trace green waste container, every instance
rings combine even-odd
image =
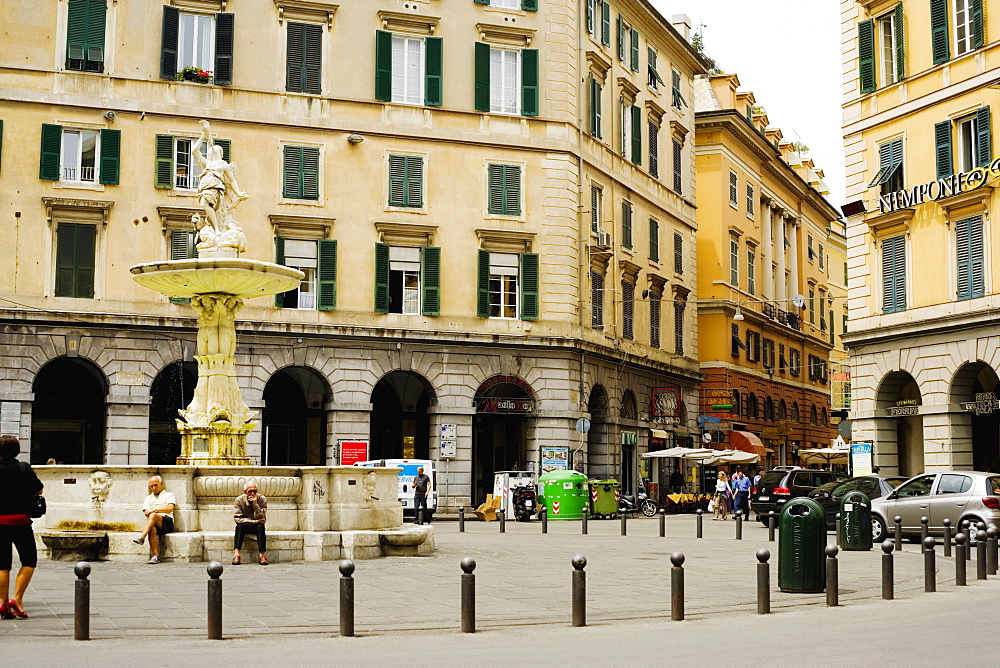
[[[621,482],[611,479],[606,480],[590,480],[591,512],[597,516],[609,517],[617,514],[619,509],[619,502]]]
[[[544,505],[549,520],[569,520],[581,518],[583,509],[587,507],[590,497],[587,478],[584,474],[571,470],[550,471],[540,477],[538,483],[542,497],[539,502]]]
[[[816,593],[825,591],[825,575],[826,519],[824,509],[816,502],[802,496],[787,502],[781,512],[779,523],[778,570],[778,586],[781,591],[801,593]]]
[[[851,491],[842,498],[840,508],[841,519],[839,536],[841,548],[846,551],[870,551],[873,543],[870,506],[870,501],[864,493],[859,491]]]

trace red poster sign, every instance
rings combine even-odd
[[[344,466],[352,465],[356,462],[368,460],[368,453],[369,441],[340,441],[340,464]]]

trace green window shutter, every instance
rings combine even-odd
[[[858,23],[858,44],[860,88],[862,94],[872,93],[876,88],[875,71],[874,21],[870,19]]]
[[[527,11],[538,11],[538,0],[521,0],[521,9]]]
[[[883,312],[890,313],[905,310],[906,306],[905,267],[905,254],[904,235],[885,239],[882,243]]]
[[[317,277],[318,297],[318,310],[334,310],[336,306],[337,240],[322,239],[318,241],[317,255],[318,259]]]
[[[683,238],[681,234],[677,233],[673,234],[674,246],[674,272],[678,274],[683,274]]]
[[[970,276],[970,291],[973,298],[985,296],[983,220],[981,216],[969,219],[969,254]]]
[[[937,179],[951,175],[953,171],[952,136],[952,125],[951,121],[947,120],[935,124],[935,148]]]
[[[392,101],[392,34],[386,31],[378,30],[376,34],[376,61],[375,84],[375,99],[385,101]]]
[[[521,214],[521,208],[520,204],[521,196],[521,170],[520,166],[512,165],[503,166],[503,176],[503,214],[515,216]]]
[[[67,68],[72,69],[85,69],[83,62],[86,58],[88,25],[87,15],[90,4],[87,0],[69,0],[68,6],[67,23]],[[78,67],[71,66],[70,61],[80,61]]]
[[[275,235],[275,263],[281,265],[285,265],[285,238],[279,235]],[[279,293],[275,295],[275,306],[279,308],[283,308],[283,299],[284,293]]]
[[[983,5],[983,0],[972,0],[971,5],[973,48],[981,48],[985,42],[984,18]]]
[[[41,130],[40,169],[39,179],[56,181],[60,180],[62,125],[43,124]]]
[[[405,160],[406,168],[406,180],[405,184],[406,200],[406,205],[412,207],[422,207],[423,173],[423,158],[419,156],[407,156]]]
[[[57,231],[56,272],[55,297],[75,297],[75,279],[77,236],[77,224],[59,223]]]
[[[639,35],[638,30],[633,29],[631,32],[631,70],[638,72],[639,70],[639,63],[640,57],[639,46]]]
[[[105,0],[70,0],[68,5],[67,24],[67,51],[66,68],[72,70],[98,72],[103,72],[106,13]]]
[[[960,221],[955,224],[956,238],[957,284],[957,299],[962,300],[971,298],[971,284],[969,278],[969,219]]]
[[[473,1],[477,4],[488,5],[490,4],[490,0],[475,0]]]
[[[223,159],[228,163],[231,159],[231,140],[225,139],[214,139],[214,144],[218,145],[222,148],[223,154]]]
[[[319,147],[301,147],[302,159],[302,177],[301,182],[302,186],[301,195],[301,199],[314,200],[319,200]]]
[[[609,2],[603,0],[602,5],[602,22],[601,43],[604,45],[610,45],[611,41],[610,39],[611,29],[610,31],[611,23],[611,11]]]
[[[389,156],[389,206],[412,207],[422,207],[423,158],[418,156]]]
[[[624,63],[626,55],[626,39],[625,24],[620,14],[617,19],[618,49],[618,59]]]
[[[488,210],[490,214],[503,214],[504,210],[504,165],[489,164],[488,169]]]
[[[979,167],[988,167],[992,159],[991,136],[991,115],[989,106],[983,106],[976,111],[977,128],[976,165]]]
[[[649,259],[655,262],[659,262],[659,228],[658,221],[654,219],[649,219]]]
[[[477,317],[486,318],[490,317],[489,289],[490,252],[479,248],[478,253],[477,282]]]
[[[286,90],[293,92],[302,92],[304,77],[304,32],[305,24],[288,22],[286,31],[287,56],[286,69]]]
[[[628,249],[632,249],[632,205],[624,200],[622,203],[622,246]]]
[[[303,92],[315,94],[321,93],[322,33],[322,27],[318,25],[295,23],[289,22],[287,26],[287,48],[286,89],[291,92]]]
[[[490,48],[488,44],[476,41],[475,46],[474,88],[475,110],[489,112],[490,110]]]
[[[103,72],[106,20],[106,0],[89,0],[87,22],[87,41],[86,58],[89,71]]]
[[[589,89],[590,87],[590,125],[589,129],[592,136],[598,137],[599,119],[599,114],[598,103],[599,97],[597,80],[590,74]]]
[[[214,83],[220,85],[232,85],[234,37],[234,13],[217,13],[215,25],[215,70],[213,78]]]
[[[290,199],[302,199],[302,147],[290,146],[284,146],[283,165],[283,197]]]
[[[421,256],[422,308],[422,314],[426,316],[440,316],[440,247],[421,247]]]
[[[947,0],[930,0],[931,28],[932,49],[933,63],[937,64],[947,62],[950,57],[950,51],[948,31],[948,23],[949,17]]]
[[[155,141],[155,157],[154,184],[156,188],[167,189],[173,189],[174,163],[174,137],[170,135],[161,135],[157,134]]]
[[[529,116],[537,116],[539,112],[538,49],[521,49],[522,99],[522,115]]]
[[[632,120],[631,127],[632,134],[631,141],[631,154],[632,162],[637,165],[641,165],[642,149],[642,127],[641,108],[636,105],[631,107]]]
[[[388,313],[389,303],[389,275],[390,271],[389,252],[389,245],[384,243],[375,243],[375,304],[374,311],[377,313]]]
[[[901,80],[905,78],[905,45],[904,22],[903,3],[899,2],[895,7],[893,19],[893,24],[895,39],[895,46],[896,70],[897,80]]]
[[[178,63],[179,11],[177,7],[163,5],[163,13],[161,39],[160,78],[174,80],[178,71]]]
[[[196,232],[191,230],[184,230],[176,229],[171,231],[170,254],[170,259],[175,260],[192,259],[197,257],[196,242]],[[186,304],[190,303],[190,299],[186,297],[170,297],[169,302],[177,304]]]
[[[94,291],[96,237],[96,225],[80,224],[77,231],[77,240],[75,293],[73,296],[81,298],[93,298]]]
[[[594,31],[595,22],[596,0],[586,0],[586,28],[588,33],[592,35],[596,33]]]
[[[429,106],[441,106],[443,97],[442,71],[443,67],[443,45],[442,38],[425,37],[425,104]]]
[[[522,320],[537,320],[539,313],[539,255],[535,253],[523,253],[519,255],[520,263],[520,300],[521,312],[520,316]]]
[[[399,156],[391,155],[389,158],[389,206],[406,206],[406,192],[405,185],[406,171],[405,156]]]
[[[118,185],[120,169],[120,152],[121,130],[101,129],[100,134],[100,183],[110,185]]]

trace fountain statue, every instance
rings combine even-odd
[[[237,382],[235,366],[236,340],[235,319],[246,298],[272,295],[294,289],[305,275],[300,271],[273,263],[241,259],[238,255],[246,249],[246,236],[232,214],[235,208],[249,196],[239,188],[237,164],[224,161],[221,145],[214,144],[209,123],[201,120],[202,133],[191,149],[193,159],[201,169],[198,196],[204,215],[192,215],[192,224],[198,231],[197,258],[140,264],[129,269],[138,283],[170,297],[187,297],[196,313],[198,326],[197,347],[198,379],[191,404],[179,412],[177,424],[183,447],[177,464],[200,465],[250,465],[246,450],[246,435],[255,428],[254,413],[243,401]],[[207,145],[207,157],[201,154],[202,144]]]

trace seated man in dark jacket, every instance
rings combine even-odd
[[[266,521],[267,501],[265,496],[259,494],[256,482],[251,479],[245,484],[244,493],[237,498],[234,505],[235,509],[234,517],[236,524],[235,532],[233,565],[239,565],[241,561],[241,548],[247,534],[255,535],[259,551],[259,565],[267,565],[265,525]]]

